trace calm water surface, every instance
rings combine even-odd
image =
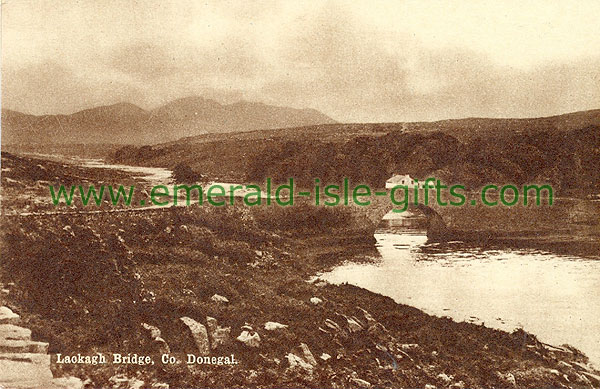
[[[116,164],[110,164],[98,159],[80,159],[76,160],[81,166],[89,168],[99,168],[120,170],[131,173],[140,177],[140,178],[150,182],[156,185],[165,185],[171,182],[171,178],[172,172],[168,169],[157,167],[135,166]]]
[[[350,283],[390,297],[401,303],[413,306],[438,316],[448,316],[459,321],[469,321],[509,331],[521,327],[534,334],[542,341],[558,345],[567,343],[578,348],[588,355],[596,366],[600,366],[600,260],[563,256],[541,251],[517,249],[485,249],[458,242],[440,244],[427,244],[424,235],[376,234],[377,249],[381,255],[371,263],[347,263],[319,277],[334,283]],[[155,184],[166,184],[172,181],[169,169],[107,164],[100,160],[80,159],[78,163],[86,167],[110,168],[132,172]]]
[[[483,322],[486,326],[508,330],[520,327],[534,334],[542,341],[555,345],[570,344],[582,350],[596,366],[600,366],[600,260],[563,256],[535,250],[509,249],[485,249],[468,246],[460,241],[443,244],[426,244],[426,237],[418,235],[376,234],[377,248],[381,256],[372,263],[347,263],[319,277],[333,283],[350,283],[390,297],[401,303],[413,306],[438,316],[448,316],[459,321]]]

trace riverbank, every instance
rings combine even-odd
[[[365,226],[351,210],[299,206],[290,208],[196,207],[71,214],[43,214],[45,204],[30,204],[42,190],[37,181],[85,180],[91,183],[117,178],[138,182],[126,173],[105,169],[64,169],[60,164],[11,157],[14,164],[3,175],[3,216],[0,242],[2,251],[1,277],[10,289],[7,305],[21,316],[24,325],[33,330],[32,339],[48,342],[54,376],[76,376],[94,387],[114,386],[133,387],[143,381],[146,387],[368,387],[509,387],[591,387],[598,373],[588,369],[585,356],[570,348],[550,348],[522,331],[511,334],[477,325],[430,316],[419,310],[357,287],[306,281],[350,259],[346,253],[376,255],[372,225]],[[203,352],[182,321],[186,316],[208,330],[209,356],[235,355],[238,365],[208,366],[162,365],[160,355],[166,345],[173,355]],[[58,364],[56,354],[68,355],[110,353],[149,355],[157,362],[151,366]],[[17,216],[24,208],[42,211],[39,215]]]
[[[433,207],[443,218],[449,230],[446,241],[457,240],[487,247],[491,246],[546,250],[559,254],[600,259],[600,202],[574,198],[555,198],[552,205],[544,204],[538,206],[534,204],[490,207],[479,203],[475,206],[451,207]]]
[[[106,386],[115,377],[142,380],[148,385],[167,383],[172,387],[426,387],[500,387],[514,384],[519,387],[591,387],[596,372],[585,370],[586,357],[571,348],[549,348],[525,332],[510,333],[436,317],[357,287],[306,282],[314,275],[346,260],[341,248],[373,253],[372,237],[357,229],[335,227],[337,222],[314,229],[307,228],[310,210],[304,209],[299,223],[268,224],[279,208],[264,212],[245,208],[207,209],[179,208],[124,215],[39,216],[15,219],[3,226],[3,279],[15,281],[8,299],[12,309],[20,313],[35,338],[49,342],[51,353],[125,353],[153,354],[153,342],[146,337],[142,322],[157,328],[173,354],[198,351],[186,328],[181,326],[181,317],[188,317],[205,324],[208,316],[216,319],[219,327],[231,329],[223,333],[223,344],[209,355],[235,355],[239,365],[206,367],[164,366],[157,360],[155,366],[87,365],[58,365],[53,358],[54,376],[69,375],[91,380],[95,386]],[[255,339],[256,343],[235,340],[245,332]]]

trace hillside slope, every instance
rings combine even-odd
[[[316,177],[326,182],[340,183],[343,178],[381,188],[389,177],[398,173],[408,173],[417,178],[433,176],[448,184],[459,183],[473,189],[490,182],[501,184],[550,183],[560,195],[595,196],[600,190],[600,128],[599,111],[589,111],[550,118],[532,119],[470,119],[430,123],[410,128],[403,124],[335,124],[265,131],[244,132],[233,134],[208,134],[149,147],[121,149],[115,155],[115,161],[127,164],[161,166],[171,168],[180,163],[185,163],[198,172],[217,180],[262,182],[268,177],[281,182],[292,176],[299,183],[310,185]]]
[[[16,144],[57,144],[80,143],[95,144],[100,143],[123,144],[151,144],[172,141],[183,137],[215,132],[219,133],[301,126],[328,123],[335,123],[332,119],[315,110],[272,106],[259,103],[240,102],[226,105],[199,97],[189,97],[173,101],[155,109],[148,111],[129,103],[121,103],[93,108],[66,115],[46,115],[36,116],[9,110],[2,110],[2,143],[7,145]]]

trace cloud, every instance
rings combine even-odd
[[[280,74],[262,86],[261,91],[273,101],[319,107],[340,120],[361,122],[370,121],[433,120],[457,117],[480,116],[503,117],[532,117],[595,108],[600,100],[600,56],[565,63],[551,62],[527,68],[517,68],[499,64],[488,55],[465,47],[433,48],[406,34],[394,34],[366,26],[354,15],[337,11],[336,18],[329,17],[334,11],[325,7],[314,18],[303,24],[282,44],[278,58],[282,58],[285,74]]]
[[[79,75],[71,69],[54,62],[39,63],[16,69],[4,67],[2,77],[2,100],[3,108],[9,108],[35,114],[56,113],[68,114],[84,108],[115,103],[121,101],[139,101],[144,99],[143,91],[128,83],[114,79],[106,81],[98,78]]]
[[[500,117],[527,117],[544,116],[573,111],[597,108],[600,100],[600,57],[566,64],[548,64],[525,70],[498,66],[481,58],[468,60],[469,56],[463,53],[458,56],[454,64],[439,65],[444,62],[439,57],[453,58],[452,53],[437,53],[432,60],[422,62],[422,70],[438,78],[444,84],[442,88],[426,96],[434,110],[425,115],[431,117],[444,113],[440,118],[449,117],[483,116]],[[416,101],[415,108],[425,106],[422,102]]]
[[[244,99],[301,108],[316,108],[341,121],[371,122],[438,119],[471,116],[538,116],[594,108],[600,100],[600,57],[594,51],[583,57],[580,49],[575,57],[567,60],[568,47],[563,38],[554,58],[553,50],[537,50],[531,58],[522,61],[498,60],[519,41],[491,41],[497,48],[476,40],[479,33],[491,34],[493,26],[482,28],[475,24],[477,18],[469,17],[469,7],[462,7],[445,20],[443,13],[430,14],[431,27],[411,19],[410,12],[426,11],[409,2],[393,11],[364,2],[354,7],[345,2],[325,1],[303,3],[271,1],[252,3],[196,3],[184,7],[180,2],[163,1],[159,7],[130,5],[119,8],[119,1],[101,7],[88,3],[77,3],[72,7],[56,9],[48,5],[35,10],[12,7],[3,19],[3,60],[2,101],[4,107],[34,113],[70,112],[96,105],[127,101],[149,109],[176,98],[196,94],[226,102]],[[506,38],[522,31],[511,24],[510,19],[488,17]],[[525,36],[521,54],[544,38],[528,27],[535,39]],[[586,44],[587,28],[574,28],[573,42]],[[430,39],[436,34],[445,34],[438,45]],[[464,13],[468,25],[456,24]],[[477,14],[486,15],[486,7],[478,7]],[[577,20],[578,12],[568,20]]]

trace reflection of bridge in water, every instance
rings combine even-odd
[[[389,197],[377,197],[373,196],[369,205],[360,206],[351,202],[347,206],[341,205],[330,208],[339,209],[341,213],[345,210],[350,210],[353,216],[355,227],[361,227],[374,233],[378,228],[393,228],[400,232],[426,234],[430,241],[434,241],[445,240],[448,236],[449,232],[443,219],[433,208],[422,204],[414,205],[414,203],[409,204],[406,210],[402,212],[395,212],[386,217],[385,216],[397,207],[390,201]],[[311,201],[305,198],[295,197],[295,203],[311,205]]]
[[[426,234],[430,240],[437,241],[446,239],[448,235],[448,230],[443,219],[433,208],[421,204],[415,205],[411,203],[405,211],[390,213],[395,207],[388,197],[377,197],[373,196],[369,205],[358,205],[350,201],[348,205],[339,205],[327,208],[338,209],[342,212],[351,211],[353,226],[363,229],[367,232],[373,233],[378,229],[392,229],[396,232]],[[189,205],[184,192],[175,205],[171,197],[166,206],[156,205],[148,205],[127,207],[94,209],[79,208],[55,211],[35,212],[24,212],[12,214],[4,214],[1,216],[16,217],[38,217],[64,215],[84,215],[122,213],[136,214],[140,213],[149,214],[182,209],[198,206],[198,196],[191,196]],[[240,191],[241,196],[234,196],[238,199],[231,206],[228,201],[223,201],[223,208],[233,207],[244,214],[251,213],[256,207],[246,206],[240,199],[246,192]],[[305,205],[314,206],[314,200],[306,197],[295,196],[294,205]],[[222,208],[218,206],[204,204],[203,207],[209,207]],[[278,207],[274,201],[269,207]],[[229,196],[222,196],[227,200]]]
[[[359,214],[361,208],[364,212],[366,217],[375,229],[390,229],[394,231],[409,234],[426,234],[429,240],[435,241],[447,239],[448,230],[444,221],[440,215],[431,207],[420,204],[416,205],[410,204],[406,210],[402,212],[390,212],[395,209],[389,198],[375,198],[369,206],[359,207]]]
[[[396,233],[414,235],[425,235],[427,231],[427,218],[423,213],[407,210],[401,213],[389,211],[383,218],[377,227],[378,232]]]

